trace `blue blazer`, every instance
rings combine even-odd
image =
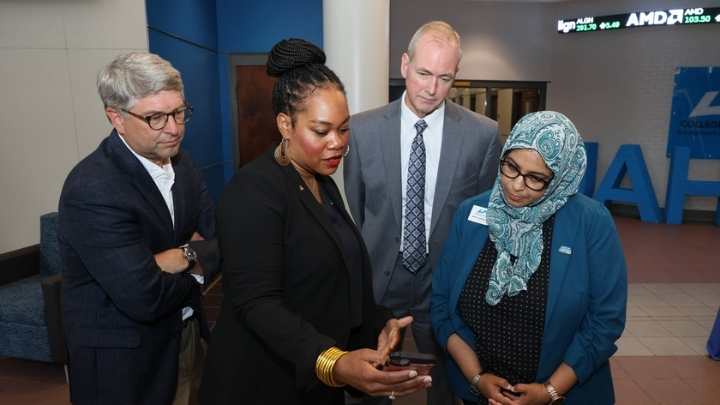
[[[603,204],[577,193],[556,214],[551,246],[550,273],[543,339],[536,382],[545,382],[562,362],[569,364],[579,380],[566,396],[566,404],[614,404],[614,395],[608,359],[616,350],[615,341],[620,337],[624,327],[627,296],[627,277],[624,256],[612,218]],[[438,266],[433,275],[431,315],[434,332],[440,345],[447,350],[448,339],[454,332],[474,349],[476,337],[459,315],[458,300],[466,281],[488,237],[488,226],[467,219],[473,206],[488,207],[489,196],[487,192],[463,202],[457,211]],[[446,351],[450,381],[455,393],[463,399],[478,400],[470,391],[468,382],[453,359]]]

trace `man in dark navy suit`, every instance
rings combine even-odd
[[[213,206],[201,175],[180,147],[192,110],[185,100],[181,75],[167,61],[150,53],[132,53],[117,57],[99,73],[97,83],[107,117],[114,129],[98,148],[76,166],[67,177],[59,203],[59,238],[64,264],[63,278],[64,324],[70,358],[70,393],[73,404],[152,404],[191,403],[192,377],[202,359],[193,358],[199,333],[203,326],[199,304],[204,268],[206,277],[217,268],[217,250],[213,240],[215,231]]]

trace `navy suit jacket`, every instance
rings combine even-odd
[[[169,404],[173,401],[178,373],[179,336],[182,329],[181,308],[199,300],[200,286],[188,273],[172,274],[161,272],[152,255],[188,242],[195,230],[207,239],[214,238],[214,209],[203,180],[188,158],[181,153],[171,160],[176,176],[173,190],[175,225],[159,190],[143,166],[114,131],[96,150],[78,164],[69,174],[64,185],[59,204],[59,241],[64,264],[63,275],[64,326],[70,358],[71,400],[76,404]],[[195,312],[202,312],[196,305]]]
[[[616,350],[615,342],[621,335],[624,328],[627,296],[627,279],[625,259],[612,218],[604,205],[581,194],[575,194],[556,214],[551,245],[550,274],[540,361],[536,382],[545,382],[563,361],[572,368],[579,380],[567,395],[566,404],[611,404],[615,402],[608,359]],[[455,215],[450,233],[433,280],[431,316],[434,330],[439,343],[446,348],[450,336],[455,333],[474,349],[477,338],[459,316],[458,301],[467,279],[488,237],[488,226],[467,219],[473,206],[487,207],[490,192],[463,201]],[[463,399],[478,400],[469,390],[469,384],[450,355],[446,353],[449,360],[448,371],[454,391]]]

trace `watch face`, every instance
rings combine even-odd
[[[193,249],[189,247],[185,247],[184,250],[185,255],[186,259],[190,262],[195,262],[197,259],[197,254]]]

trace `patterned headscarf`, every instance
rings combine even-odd
[[[494,243],[498,254],[492,270],[488,287],[485,297],[486,302],[491,305],[497,304],[504,295],[514,296],[527,289],[528,280],[540,265],[543,249],[542,224],[566,203],[567,199],[577,192],[586,168],[586,156],[583,141],[572,122],[565,115],[551,111],[542,111],[525,115],[514,127],[502,150],[502,156],[514,149],[531,149],[537,151],[554,174],[544,194],[539,200],[528,206],[517,208],[511,206],[505,201],[500,180],[501,174],[498,170],[498,176],[491,193],[488,210],[489,236]],[[514,263],[511,257],[515,257]]]

